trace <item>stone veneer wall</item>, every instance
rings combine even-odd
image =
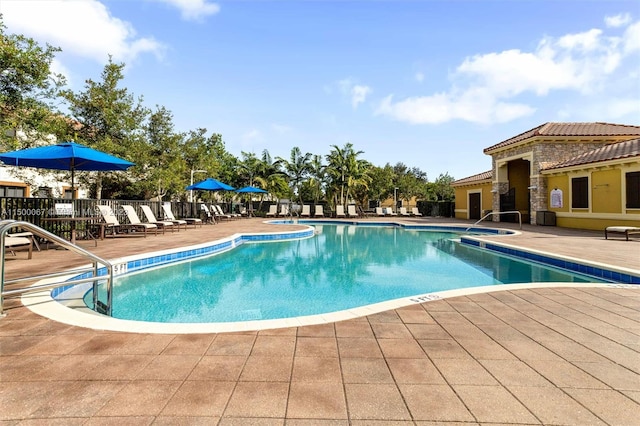
[[[592,142],[586,143],[561,141],[555,142],[547,142],[533,141],[527,144],[492,155],[492,163],[494,179],[498,176],[496,163],[506,158],[522,157],[529,156],[531,160],[530,168],[531,172],[529,186],[534,186],[538,188],[530,191],[531,201],[530,211],[531,209],[530,224],[536,224],[536,212],[548,210],[548,192],[546,178],[540,174],[540,170],[547,168],[553,165],[606,145],[608,142]],[[492,190],[497,190],[493,196],[493,211],[499,211],[500,195],[509,190],[509,182],[494,182]],[[494,216],[493,221],[499,221],[499,216]]]

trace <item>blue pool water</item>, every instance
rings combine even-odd
[[[452,240],[456,234],[442,232],[407,230],[395,227],[339,225],[317,226],[317,236],[293,241],[262,243],[246,243],[237,248],[221,254],[118,277],[114,283],[113,300],[113,317],[143,321],[179,323],[242,321],[293,317],[333,312],[389,300],[445,290],[480,286],[530,282],[601,282],[596,279],[503,256],[462,245]],[[84,300],[91,301],[91,293]]]

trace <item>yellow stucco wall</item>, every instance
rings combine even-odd
[[[492,182],[481,182],[477,184],[469,184],[462,186],[455,187],[455,217],[458,219],[468,219],[470,214],[468,208],[469,210],[468,202],[470,193],[480,193],[481,205],[481,217],[485,211],[492,209],[492,199],[493,195],[491,192],[492,186]]]
[[[551,175],[547,177],[547,185],[549,192],[555,188],[561,189],[563,193],[563,206],[559,208],[550,208],[549,210],[556,212],[556,225],[561,227],[596,230],[603,230],[608,226],[640,226],[640,209],[626,209],[624,205],[624,183],[626,178],[625,173],[636,169],[614,165],[610,168],[575,171],[561,175]],[[571,177],[589,176],[589,209],[571,209]],[[549,207],[552,201],[549,199]]]

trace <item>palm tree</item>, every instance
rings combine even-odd
[[[333,193],[335,197],[340,196],[336,204],[346,204],[349,194],[349,189],[354,186],[360,177],[359,169],[365,166],[356,157],[364,152],[362,151],[354,151],[352,143],[346,143],[343,149],[333,144],[331,152],[326,156],[328,163],[327,171],[331,181],[330,187],[328,192]]]
[[[278,157],[278,162],[284,171],[288,179],[291,186],[292,193],[296,196],[298,196],[298,201],[302,204],[303,202],[300,190],[300,186],[309,173],[312,154],[308,153],[303,155],[299,147],[294,147],[291,151],[289,160],[288,161],[282,158]]]
[[[323,188],[326,184],[326,180],[327,176],[326,166],[322,162],[322,156],[318,155],[313,155],[309,167],[309,177],[308,184],[312,194],[314,203],[317,204],[322,197],[323,192]]]

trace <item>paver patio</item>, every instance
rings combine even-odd
[[[249,332],[186,335],[118,333],[70,326],[36,315],[15,300],[7,301],[7,317],[0,319],[0,415],[3,424],[131,424],[307,425],[435,424],[601,424],[634,425],[640,420],[640,288],[630,286],[604,287],[555,287],[492,292],[427,302],[356,319],[320,325]],[[603,233],[524,225],[522,235],[511,237],[486,237],[516,245],[640,271],[640,241],[604,240]],[[96,249],[87,243],[86,248],[107,258],[210,241],[238,232],[262,232],[289,225],[268,225],[257,219],[245,219],[146,238],[119,238],[100,241]],[[71,259],[65,250],[43,250],[27,261],[24,252],[6,261],[7,277],[49,271],[87,262]],[[467,224],[426,218],[418,222]],[[496,226],[516,228],[512,223]]]

